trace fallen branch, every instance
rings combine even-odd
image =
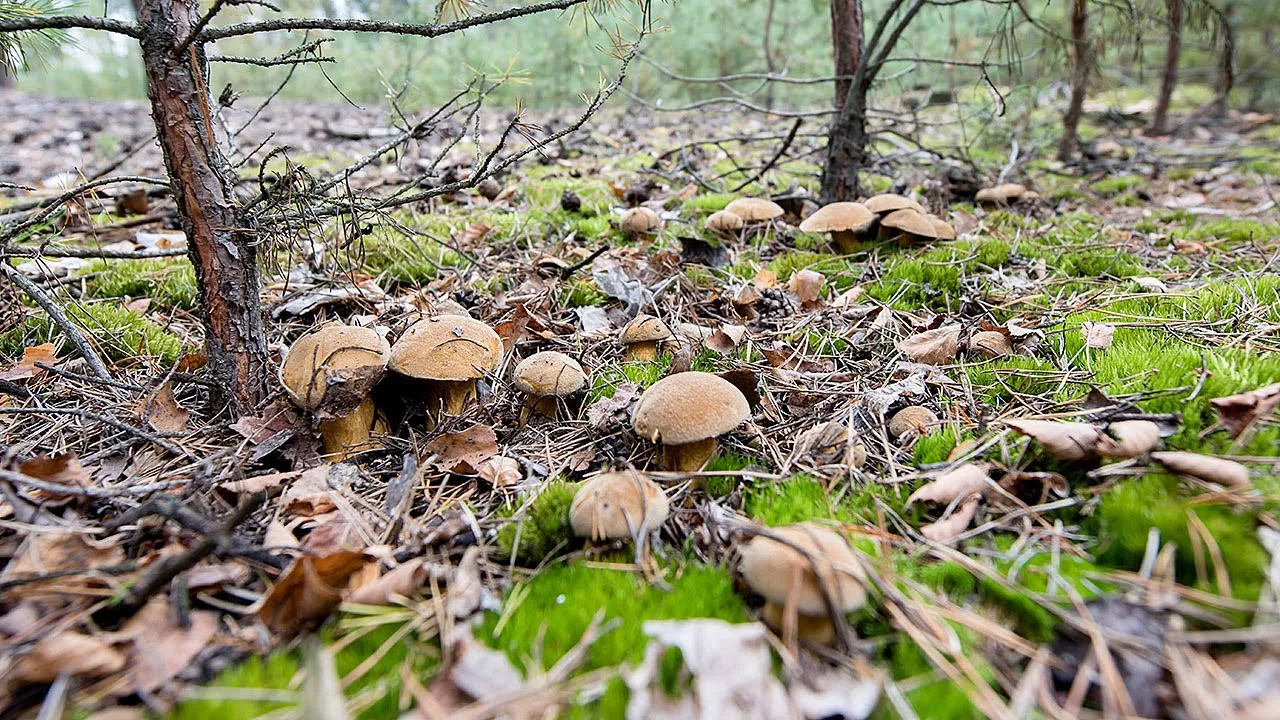
[[[62,311],[55,301],[36,284],[8,263],[0,259],[0,270],[15,285],[21,289],[39,305],[56,325],[60,328],[95,375],[102,379],[110,379],[110,375],[106,368],[84,336]]]

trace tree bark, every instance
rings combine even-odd
[[[171,187],[188,242],[188,254],[195,268],[204,324],[208,371],[240,412],[251,412],[267,395],[269,368],[261,308],[255,231],[249,218],[240,213],[233,189],[233,171],[214,140],[204,50],[198,42],[181,49],[180,45],[199,18],[199,0],[142,0],[139,9],[142,53],[146,71],[150,104]]]
[[[1147,133],[1154,135],[1162,135],[1168,132],[1168,115],[1172,94],[1176,86],[1180,53],[1183,12],[1183,0],[1166,0],[1168,28],[1168,36],[1163,74],[1151,125]]]
[[[863,15],[862,0],[831,0],[832,30],[835,82],[835,106],[837,114],[831,125],[822,181],[822,199],[824,203],[853,200],[859,192],[859,173],[866,161],[866,95],[868,83],[863,82],[855,89],[853,76],[857,73],[863,50]]]
[[[1218,50],[1219,54],[1217,68],[1218,81],[1217,93],[1212,111],[1214,117],[1223,119],[1227,115],[1229,95],[1235,84],[1235,35],[1234,20],[1235,2],[1228,2],[1222,10],[1219,20]]]
[[[1072,72],[1069,104],[1063,120],[1063,133],[1059,148],[1059,160],[1069,161],[1075,158],[1079,149],[1079,140],[1078,129],[1086,93],[1089,67],[1089,50],[1087,32],[1087,24],[1088,16],[1086,0],[1073,0],[1071,19],[1071,38],[1073,50]]]

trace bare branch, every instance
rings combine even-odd
[[[18,18],[0,19],[0,33],[22,32],[57,29],[89,29],[107,31],[138,39],[141,35],[141,30],[136,24],[111,18],[90,16],[32,16]]]
[[[77,350],[95,376],[104,379],[110,379],[110,375],[101,360],[80,331],[66,316],[56,302],[35,283],[5,261],[0,261],[0,271],[15,285],[23,291],[46,312],[52,322],[58,326]]]
[[[46,209],[29,219],[18,223],[10,227],[0,227],[0,243],[6,242],[25,230],[49,219],[61,205],[83,194],[87,191],[104,185],[129,182],[147,184],[167,187],[168,183],[162,179],[143,176],[118,176],[116,177],[98,179],[71,189],[44,204]]]

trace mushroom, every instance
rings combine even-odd
[[[586,480],[577,490],[569,511],[570,524],[575,535],[594,541],[635,538],[640,542],[663,523],[669,515],[669,501],[661,487],[651,479],[633,471],[601,473]]]
[[[661,219],[655,211],[647,207],[640,206],[631,208],[624,212],[619,222],[619,226],[623,233],[629,237],[633,237],[657,231],[661,225]]]
[[[633,411],[632,421],[635,432],[660,446],[659,465],[664,469],[678,471],[695,471],[701,469],[716,451],[716,438],[734,429],[750,418],[750,407],[744,395],[735,385],[716,375],[700,372],[682,372],[661,379],[644,392]]]
[[[366,327],[329,324],[301,337],[288,350],[281,368],[281,380],[293,402],[299,407],[312,413],[319,420],[323,450],[326,455],[337,455],[339,460],[349,457],[353,449],[367,442],[377,413],[369,394],[385,372],[390,350],[388,343],[377,331]]]
[[[892,212],[882,218],[880,224],[880,233],[882,237],[889,238],[897,237],[900,241],[925,240],[937,239],[938,233],[934,225],[926,215],[909,208]]]
[[[743,227],[744,221],[742,217],[734,213],[724,210],[720,210],[715,212],[707,218],[705,225],[708,229],[724,235],[733,235]]]
[[[918,436],[923,435],[940,424],[940,420],[934,412],[924,406],[909,406],[900,410],[891,417],[888,423],[888,431],[891,437],[898,439],[910,432]]]
[[[871,212],[882,217],[896,211],[904,209],[911,209],[923,215],[926,211],[919,203],[912,199],[901,195],[890,193],[885,193],[870,197],[861,203]]]
[[[858,238],[868,232],[875,223],[876,216],[862,204],[851,202],[835,202],[822,207],[803,221],[798,228],[805,232],[825,232],[831,234],[832,242],[841,252],[846,254],[856,252],[858,245]]]
[[[624,359],[630,361],[653,361],[657,359],[661,346],[672,338],[672,333],[662,320],[651,315],[640,314],[623,327],[619,335],[619,342],[625,346]]]
[[[1020,200],[1030,192],[1024,185],[1016,183],[1004,183],[996,186],[980,189],[975,196],[975,201],[986,206],[998,206],[1011,204]]]
[[[1011,355],[1015,352],[1009,338],[1003,333],[996,331],[981,331],[974,334],[970,339],[968,345],[970,351],[987,358],[996,358]]]
[[[434,418],[441,412],[458,415],[476,394],[475,381],[497,367],[502,353],[501,340],[494,330],[479,320],[457,315],[438,315],[415,322],[391,348],[389,366],[396,373],[426,381],[429,414]]]
[[[934,227],[937,239],[942,240],[954,240],[957,235],[953,226],[940,218],[930,215],[928,218]]]
[[[760,222],[772,219],[783,215],[785,211],[782,207],[770,200],[759,198],[741,198],[731,201],[723,210],[736,215],[746,222]]]
[[[771,538],[760,534],[747,542],[740,551],[739,569],[746,584],[767,601],[762,614],[766,623],[785,633],[789,611],[794,609],[797,635],[812,642],[828,644],[835,639],[835,629],[831,622],[831,610],[842,615],[861,607],[867,599],[861,567],[854,552],[845,539],[832,530],[812,523],[771,528]]]
[[[555,417],[558,400],[582,389],[586,382],[586,375],[581,365],[572,357],[556,351],[542,351],[528,357],[517,365],[514,375],[514,383],[518,389],[530,396],[525,411],[532,410],[547,417]]]

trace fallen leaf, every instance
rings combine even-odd
[[[1173,472],[1194,477],[1201,480],[1218,484],[1231,489],[1247,489],[1252,487],[1248,469],[1240,463],[1223,458],[1182,451],[1165,451],[1151,453],[1151,458]]]
[[[186,572],[184,576],[186,586],[191,590],[207,589],[238,585],[249,579],[251,574],[249,568],[242,564],[232,562],[218,563],[212,562],[199,564]]]
[[[7,674],[10,687],[52,683],[59,674],[85,678],[99,678],[116,673],[124,669],[127,661],[125,655],[100,636],[91,636],[72,631],[64,631],[47,636],[36,642],[32,649],[20,658]]]
[[[185,429],[190,417],[190,412],[181,406],[177,401],[173,391],[172,385],[167,379],[158,388],[147,394],[138,406],[138,416],[153,429],[162,432],[177,432]]]
[[[513,458],[499,455],[481,461],[475,468],[477,475],[495,487],[507,487],[517,484],[522,480],[523,476],[519,462]]]
[[[493,227],[482,222],[475,222],[468,226],[457,238],[457,244],[463,247],[476,247],[485,241],[494,231]]]
[[[413,558],[377,578],[371,582],[353,590],[348,599],[351,603],[382,606],[390,605],[396,597],[409,597],[423,584],[428,576],[424,558]]]
[[[603,397],[586,408],[586,419],[594,429],[601,430],[608,428],[626,418],[629,414],[629,408],[639,399],[639,389],[636,384],[625,382],[618,385],[615,389],[612,397]]]
[[[1159,445],[1161,438],[1161,429],[1156,423],[1144,420],[1129,420],[1110,423],[1107,427],[1105,433],[1101,434],[1096,448],[1099,456],[1115,458],[1132,458],[1140,456],[1155,449]]]
[[[1167,293],[1171,290],[1163,281],[1155,277],[1141,276],[1127,278],[1145,290],[1157,293]]]
[[[432,455],[431,462],[442,471],[464,474],[476,474],[480,464],[498,454],[499,450],[495,431],[492,427],[482,424],[477,424],[459,432],[441,434],[427,444],[426,451]]]
[[[227,481],[217,486],[217,490],[236,495],[257,493],[278,486],[287,481],[299,477],[303,471],[295,470],[283,472],[270,473],[237,480]]]
[[[959,347],[961,329],[959,325],[950,325],[916,334],[899,342],[897,348],[915,362],[933,365],[949,365],[956,357]]]
[[[340,551],[325,556],[315,557],[304,555],[295,560],[258,603],[255,614],[271,631],[285,637],[292,637],[300,631],[325,619],[341,603],[342,595],[352,577],[373,559],[362,552]]]
[[[6,380],[10,381],[31,378],[45,372],[42,368],[37,367],[36,362],[55,367],[57,363],[56,352],[56,346],[52,343],[46,343],[41,345],[24,348],[22,359],[11,367],[0,372],[0,380]]]
[[[1091,424],[1071,422],[1019,419],[1004,420],[1005,425],[1035,440],[1057,459],[1068,461],[1080,460],[1095,455],[1102,432]]]
[[[578,315],[582,334],[586,336],[603,335],[608,333],[613,326],[605,310],[598,306],[574,307],[574,312]]]
[[[66,452],[53,456],[38,456],[19,465],[18,469],[21,473],[30,477],[52,483],[74,487],[88,487],[91,483],[88,473],[79,461],[75,452]],[[41,495],[57,496],[57,493],[45,493],[41,490]]]
[[[819,298],[826,279],[823,274],[809,269],[802,269],[792,275],[788,287],[791,292],[797,296],[803,306],[809,306],[815,304]]]
[[[778,342],[774,348],[764,347],[757,347],[758,350],[772,367],[784,370],[807,373],[829,373],[834,371],[834,364],[826,360],[808,360],[802,352],[784,343]]]
[[[524,679],[504,652],[490,648],[475,640],[468,624],[458,624],[450,639],[450,662],[431,684],[430,692],[445,710],[459,707],[470,701],[483,703],[516,696],[524,687]]]
[[[1081,332],[1087,347],[1097,349],[1105,349],[1111,347],[1114,339],[1115,327],[1106,323],[1087,321],[1081,327]]]
[[[198,653],[214,639],[219,628],[219,616],[215,612],[200,610],[187,611],[184,615],[187,621],[183,626],[174,621],[174,613],[165,593],[153,598],[121,628],[120,635],[132,639],[132,647],[127,658],[133,687],[150,692],[157,691],[188,666]]]
[[[124,551],[114,543],[100,545],[92,544],[81,534],[72,532],[41,532],[31,534],[22,552],[11,561],[7,569],[8,579],[41,574],[51,574],[69,570],[87,571],[100,567],[121,564],[124,560]],[[5,592],[16,594],[30,586],[24,588],[14,588]]]
[[[976,514],[980,500],[978,496],[972,496],[957,507],[952,514],[935,522],[922,527],[920,531],[923,536],[935,542],[949,544],[958,536],[967,530]]]
[[[844,424],[836,421],[830,421],[810,428],[796,436],[792,453],[792,463],[802,460],[807,464],[820,467],[834,466],[844,471],[862,466],[866,458],[866,448],[856,436],[852,435]]]
[[[987,465],[978,463],[963,463],[942,473],[934,480],[918,489],[908,497],[907,505],[920,501],[949,505],[959,499],[974,495],[981,495],[986,492],[989,477]]]
[[[1210,403],[1218,414],[1220,423],[1225,427],[1233,438],[1237,437],[1254,422],[1261,417],[1270,415],[1280,403],[1280,382],[1243,393],[1212,399]]]
[[[263,546],[267,548],[277,548],[296,547],[298,544],[298,539],[291,529],[279,520],[274,519],[269,522],[263,538]]]
[[[298,478],[284,493],[281,498],[281,505],[285,514],[307,517],[312,517],[333,511],[336,507],[332,493],[342,487],[342,475],[335,475],[334,470],[337,466],[333,464],[324,464],[304,471]]]

